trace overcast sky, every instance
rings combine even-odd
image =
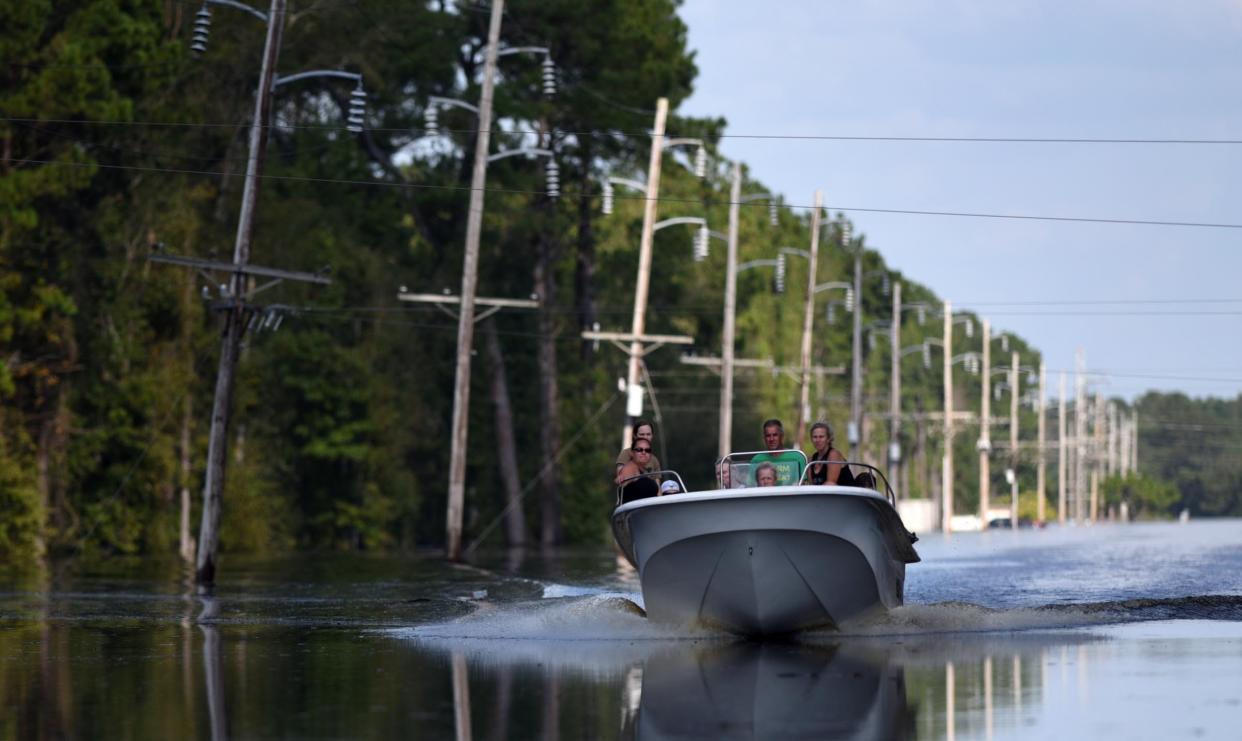
[[[828,0],[686,0],[682,11],[700,70],[695,95],[680,109],[687,115],[724,116],[729,124],[722,154],[748,163],[754,177],[784,194],[789,204],[809,205],[818,187],[833,211],[844,210],[891,265],[960,306],[990,318],[995,332],[1014,330],[1045,352],[1050,396],[1056,393],[1057,371],[1073,371],[1075,348],[1083,347],[1089,369],[1111,374],[1095,379],[1104,393],[1131,398],[1150,388],[1232,398],[1242,392],[1242,229],[1088,223],[873,213],[863,208],[1242,225],[1242,144],[997,143],[857,141],[805,138],[745,138],[749,135],[1119,139],[1242,140],[1242,1],[1202,0],[1181,3],[1134,0],[1057,2],[924,0],[836,2]]]

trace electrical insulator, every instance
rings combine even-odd
[[[999,401],[1001,397],[1001,390],[1002,392],[1001,384],[997,384],[994,390],[994,400]]]
[[[974,332],[974,326],[973,321],[967,319],[965,326],[965,333],[967,338],[973,338]]]
[[[778,216],[779,218],[779,203],[774,199],[770,199],[768,204],[769,208],[769,221],[771,226],[776,227],[779,223]]]
[[[1002,351],[1007,352],[1009,351],[1009,343],[1007,334],[1001,334],[1001,341]]]
[[[875,334],[869,331],[868,336],[868,350],[874,353],[875,347]]]
[[[694,173],[696,177],[703,178],[706,176],[707,166],[707,152],[701,144],[696,151],[694,163]]]
[[[852,238],[852,225],[847,221],[842,221],[840,229],[841,229],[842,247],[848,249]]]
[[[709,246],[710,234],[707,226],[703,225],[698,230],[694,247],[694,258],[697,263],[703,260],[709,255]]]
[[[197,13],[195,21],[191,47],[191,51],[196,55],[200,55],[206,51],[210,31],[211,21],[211,11],[205,3]]]
[[[545,57],[542,63],[542,80],[543,94],[548,97],[554,96],[557,90],[556,81],[556,69],[554,64],[550,57]]]
[[[881,292],[883,296],[889,296],[891,289],[891,281],[889,275],[883,272],[881,280]]]
[[[925,307],[919,306],[917,310],[918,322],[920,326],[924,326],[926,321],[926,314]]]
[[[364,118],[366,109],[366,104],[367,94],[360,81],[358,87],[351,92],[348,113],[346,129],[353,133],[359,133],[363,131]]]
[[[429,136],[438,136],[439,132],[438,127],[438,109],[434,104],[429,106],[424,110],[425,128],[425,133]]]
[[[853,289],[848,287],[847,286],[845,293],[844,307],[847,311],[852,313],[854,310],[854,302],[855,298]]]
[[[612,215],[614,207],[614,189],[610,182],[604,181],[602,188],[602,211],[604,215]]]
[[[777,255],[777,261],[775,279],[775,287],[778,294],[784,292],[785,284],[786,260],[784,253]]]
[[[923,358],[923,364],[925,369],[931,369],[931,362],[930,345],[924,343],[922,352]]]
[[[827,304],[826,319],[829,325],[835,324],[835,302],[831,302]]]
[[[555,199],[559,198],[559,169],[555,161],[550,159],[546,166],[547,193],[550,198]]]

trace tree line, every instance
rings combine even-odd
[[[229,261],[264,29],[254,17],[217,5],[206,52],[197,58],[189,50],[196,4],[173,0],[0,0],[0,366],[0,560],[15,561],[47,553],[176,553],[188,520],[195,531],[219,329],[212,276],[148,261],[159,252]],[[345,68],[362,73],[368,96],[367,128],[355,135],[343,127],[350,89],[327,82],[280,89],[259,199],[253,263],[294,270],[331,269],[331,286],[284,283],[264,291],[240,363],[220,537],[224,551],[411,548],[442,543],[456,323],[436,307],[397,304],[396,291],[458,291],[474,125],[468,110],[443,111],[435,137],[423,131],[429,96],[477,100],[488,8],[470,3],[372,1],[293,4],[286,24],[279,70]],[[556,152],[564,192],[548,196],[542,164],[516,156],[490,166],[479,283],[481,295],[540,298],[538,310],[501,312],[480,324],[470,415],[466,537],[492,532],[489,542],[599,542],[611,501],[610,472],[625,408],[615,383],[624,373],[624,354],[579,337],[591,328],[628,330],[642,203],[619,197],[614,214],[602,214],[600,181],[609,174],[642,178],[654,100],[667,96],[673,109],[692,92],[697,69],[676,0],[514,1],[506,9],[502,36],[507,46],[546,45],[556,64],[559,90],[544,96],[538,59],[506,58],[496,87],[497,149],[540,143]],[[691,230],[669,229],[657,236],[647,331],[692,335],[699,353],[720,353],[724,250],[695,261]],[[697,485],[710,478],[716,427],[715,377],[665,349],[648,356],[660,457]],[[784,293],[774,290],[771,270],[747,270],[739,279],[737,356],[770,358],[778,366],[797,364],[806,266],[791,259]],[[661,216],[694,215],[723,228],[730,198],[722,119],[674,116],[668,133],[706,140],[713,164],[702,180],[672,160],[664,168]],[[766,416],[792,417],[798,386],[789,375],[739,371],[734,438],[741,449]],[[741,209],[741,260],[773,258],[778,247],[808,243],[808,214],[782,207],[774,227],[763,204]],[[1208,475],[1225,451],[1208,447],[1202,480],[1176,474],[1176,452],[1141,459],[1203,513],[1238,513],[1239,500]],[[814,364],[848,365],[852,340],[844,307],[818,305]],[[940,408],[940,369],[911,360],[903,366],[903,408],[913,414]],[[824,376],[814,385],[814,413],[845,429],[849,378]],[[878,416],[886,409],[888,350],[881,342],[866,352],[865,407]],[[866,269],[903,282],[906,302],[940,303],[933,292],[889,267],[858,237]],[[836,229],[821,247],[818,281],[846,278],[853,265]],[[905,425],[909,465],[938,459],[936,432]],[[869,280],[858,302],[869,321],[892,314],[880,281]],[[882,461],[886,427],[877,416],[863,430],[866,455]],[[973,452],[958,445],[960,502],[970,502]],[[908,317],[901,327],[903,346],[939,332]],[[976,404],[978,381],[966,375],[955,389],[960,409]],[[910,474],[908,495],[930,495],[936,476]],[[523,502],[503,529],[490,529],[515,497]],[[769,190],[747,171],[743,192]],[[1013,337],[1026,362],[1039,352]]]

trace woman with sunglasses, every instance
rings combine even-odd
[[[636,462],[641,465],[631,473],[625,475],[626,464],[635,462],[635,446],[641,447],[640,440],[650,449],[653,444],[653,426],[648,420],[639,419],[633,426],[633,440],[631,446],[621,451],[616,461],[614,483],[619,484],[624,479],[639,473],[662,470],[660,462],[652,450],[648,450],[641,461]]]
[[[658,495],[659,491],[659,477],[654,475],[642,475],[660,469],[649,467],[649,461],[655,457],[649,441],[635,436],[629,449],[633,458],[621,466],[617,474],[616,481],[618,485],[629,479],[622,492],[622,501],[626,502]]]

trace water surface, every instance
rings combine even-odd
[[[924,560],[908,570],[907,606],[879,619],[780,643],[750,643],[707,632],[657,626],[643,618],[637,577],[611,548],[522,554],[486,553],[471,565],[450,566],[432,557],[327,556],[226,560],[214,595],[197,595],[177,564],[130,561],[60,563],[43,575],[0,580],[0,738],[524,738],[1088,738],[1107,734],[1128,738],[1237,738],[1242,680],[1242,520],[929,536],[917,545]]]

